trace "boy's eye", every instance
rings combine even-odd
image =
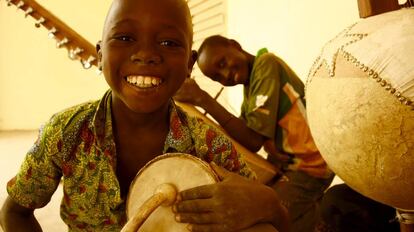
[[[179,45],[180,44],[176,42],[171,40],[163,40],[165,41],[161,41],[160,44],[161,46],[174,47],[178,47]]]
[[[115,39],[126,42],[131,41],[133,41],[133,38],[129,36],[122,35],[120,36],[116,36]]]

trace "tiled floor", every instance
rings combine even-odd
[[[37,135],[37,131],[15,131],[1,132],[0,130],[0,204],[2,205],[7,196],[6,185],[7,181],[14,176],[20,165],[27,151],[31,146],[35,140]],[[60,218],[59,213],[59,207],[62,196],[62,190],[59,186],[48,205],[41,209],[35,211],[35,215],[42,227],[44,232],[56,232],[67,231],[67,227]]]

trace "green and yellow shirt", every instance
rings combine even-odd
[[[56,114],[41,128],[38,139],[28,153],[17,175],[8,182],[7,190],[11,198],[22,206],[35,209],[46,205],[57,188],[62,178],[64,195],[61,204],[61,217],[68,226],[70,231],[119,231],[126,222],[125,199],[121,198],[120,188],[116,174],[116,165],[117,159],[112,129],[111,110],[111,91],[108,91],[101,100],[85,103],[68,109]],[[192,154],[208,162],[213,161],[229,170],[250,178],[254,175],[227,138],[210,126],[195,118],[189,117],[171,101],[170,114],[170,129],[164,147],[164,152],[179,152]]]
[[[276,146],[280,152],[288,154],[293,157],[292,162],[287,168],[291,170],[300,170],[305,172],[312,176],[319,177],[327,177],[331,173],[316,146],[313,139],[307,122],[304,95],[304,85],[290,67],[282,60],[265,49],[261,49],[256,56],[250,76],[248,86],[244,86],[244,97],[241,109],[241,118],[247,122],[247,126],[257,132],[275,141]],[[272,157],[267,158],[272,162]]]

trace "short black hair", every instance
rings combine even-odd
[[[209,46],[226,45],[228,45],[230,41],[229,39],[223,36],[219,35],[214,35],[207,37],[202,43],[199,48],[197,52],[199,53],[197,54],[201,54],[204,49]]]

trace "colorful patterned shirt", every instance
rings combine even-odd
[[[292,156],[291,164],[286,168],[292,170],[300,170],[316,177],[328,177],[331,173],[316,146],[313,139],[307,122],[304,95],[304,84],[285,62],[265,49],[261,49],[256,56],[249,80],[249,85],[244,87],[244,98],[241,109],[241,118],[247,122],[247,126],[263,136],[274,140],[277,148],[281,152]],[[273,157],[269,156],[269,161],[274,162]]]
[[[117,159],[112,129],[111,108],[111,91],[108,91],[101,100],[75,106],[56,114],[41,128],[38,139],[28,153],[17,175],[8,182],[7,189],[10,196],[13,200],[22,206],[35,209],[46,205],[57,188],[62,178],[64,195],[61,204],[61,217],[68,226],[70,231],[120,231],[126,220],[125,204],[126,200],[121,197],[120,188],[116,174],[116,165]],[[195,118],[189,117],[171,101],[170,108],[170,128],[164,146],[163,152],[178,152],[192,154],[208,162],[213,161],[229,170],[250,178],[255,176],[237,152],[229,140],[210,126]]]

